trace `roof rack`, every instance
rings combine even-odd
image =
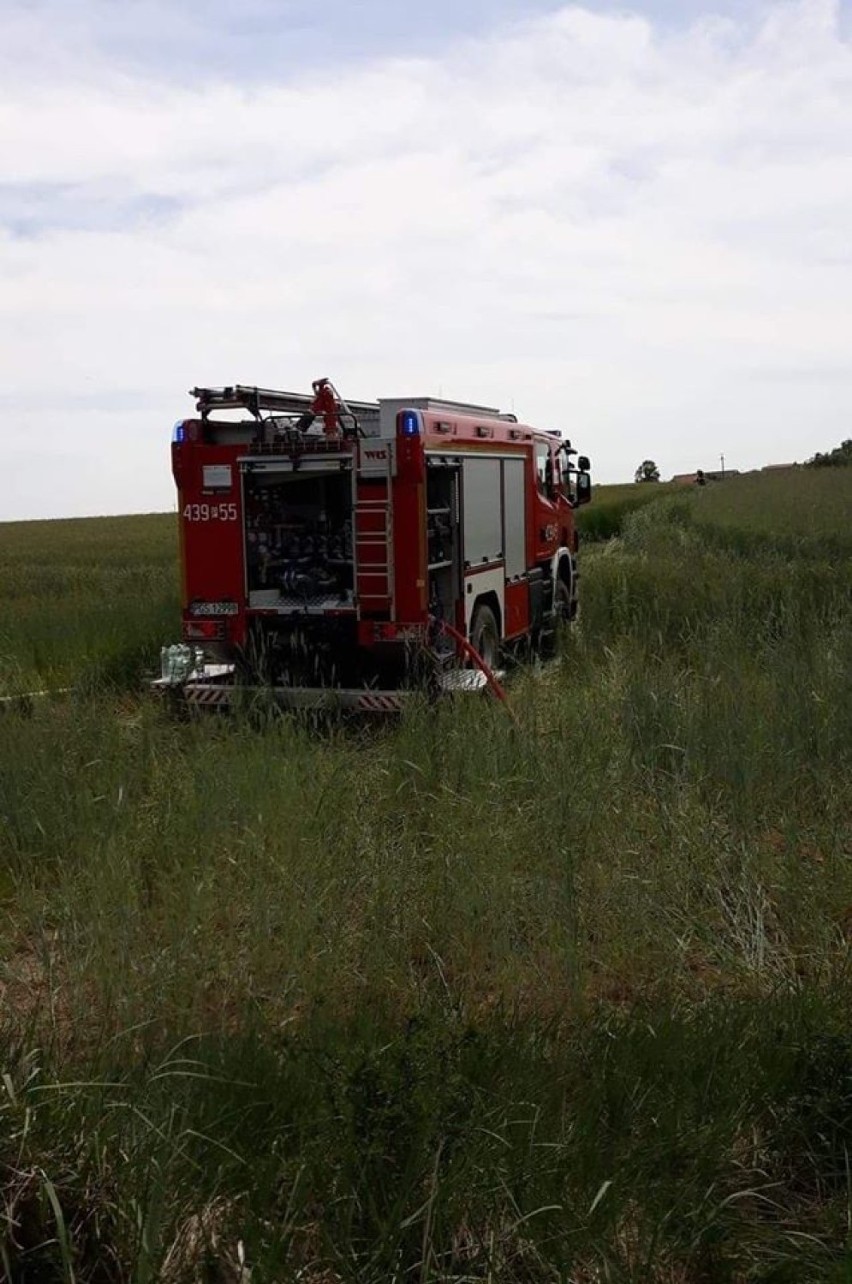
[[[209,388],[197,387],[190,390],[190,394],[196,399],[196,407],[204,420],[214,411],[229,409],[246,409],[258,422],[265,413],[290,414],[302,414],[310,408],[315,397],[310,395],[265,389],[243,385],[235,385],[219,388]],[[355,413],[378,414],[378,403],[347,401],[347,408]]]
[[[513,413],[501,412],[498,408],[429,396],[381,399],[380,405],[395,408],[407,408],[438,412],[462,413],[468,415],[502,420],[506,422],[517,422],[517,418]]]

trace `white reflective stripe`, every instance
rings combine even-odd
[[[453,670],[441,675],[439,683],[442,691],[446,693],[467,692],[473,692],[482,691],[487,685],[487,677],[479,670]],[[495,676],[499,681],[499,676],[495,672]]]

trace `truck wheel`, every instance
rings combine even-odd
[[[564,579],[557,577],[554,594],[554,610],[555,620],[559,623],[568,623],[573,615],[571,595],[570,590]]]
[[[538,653],[542,660],[554,659],[558,651],[558,634],[572,619],[572,605],[569,585],[559,576],[554,583],[552,612],[538,638]]]
[[[471,624],[470,635],[471,644],[489,668],[494,668],[498,662],[499,640],[499,632],[495,615],[492,609],[487,604],[481,604],[475,609]]]

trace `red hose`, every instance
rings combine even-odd
[[[484,675],[488,685],[494,694],[505,706],[510,716],[514,717],[505,692],[491,669],[480,654],[463,634],[452,625],[446,621],[430,615],[429,620],[453,639],[463,652],[480,670]]]

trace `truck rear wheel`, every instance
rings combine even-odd
[[[499,632],[496,618],[491,607],[483,603],[476,608],[473,615],[470,631],[470,643],[479,654],[488,667],[493,669],[497,665],[499,648]]]

